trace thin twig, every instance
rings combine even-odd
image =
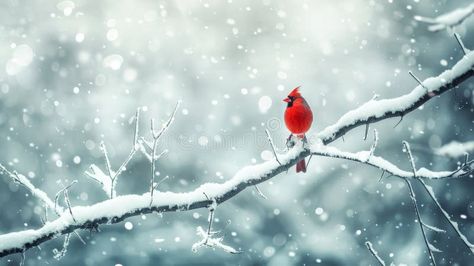
[[[84,245],[88,245],[87,244],[77,231],[73,231],[74,233],[78,238]]]
[[[457,223],[457,222],[452,221],[450,216],[444,209],[439,202],[431,188],[422,179],[418,179],[418,180],[422,185],[426,191],[437,207],[443,215],[443,216],[446,220],[451,226],[462,241],[467,248],[473,253],[474,253],[474,244],[469,241],[465,235],[461,232]]]
[[[365,131],[363,140],[365,140],[363,141],[367,140],[368,133],[369,127],[370,124],[368,122],[365,127]]]
[[[459,35],[460,34],[454,33],[454,36],[460,46],[462,51],[463,51],[464,55],[466,55],[470,52],[469,51],[465,46],[462,41]]]
[[[56,249],[53,250],[54,256],[55,259],[58,260],[62,259],[65,255],[67,251],[67,247],[68,249],[71,234],[69,233],[70,234],[66,234],[63,244],[63,246],[61,250],[59,251]]]
[[[425,86],[420,79],[416,76],[414,74],[412,71],[407,72],[418,82],[420,86],[421,86],[427,90],[429,89],[426,87]]]
[[[384,176],[385,172],[385,170],[384,171],[383,169],[380,177],[378,181],[379,183],[381,181]]]
[[[265,129],[265,130],[267,137],[268,140],[272,149],[274,156],[279,165],[281,165],[281,163],[278,158],[274,144],[273,140],[268,130],[269,129]]]
[[[181,101],[177,101],[176,105],[167,122],[164,124],[159,132],[155,132],[154,124],[154,120],[152,118],[151,121],[150,126],[151,134],[153,138],[153,143],[151,155],[151,170],[150,191],[150,204],[148,205],[152,206],[153,203],[154,191],[156,187],[154,183],[155,183],[155,171],[156,151],[158,141],[165,131],[167,130],[174,119],[177,111],[180,105]]]
[[[31,194],[40,200],[47,206],[51,209],[55,211],[58,216],[59,216],[62,211],[62,209],[56,210],[54,202],[53,202],[45,192],[40,189],[36,188],[30,181],[28,178],[23,175],[22,175],[15,171],[11,172],[5,167],[1,164],[0,165],[0,173],[3,172],[7,173],[13,181],[14,182],[23,186],[30,191]]]
[[[77,180],[73,180],[69,185],[63,188],[56,193],[54,203],[54,208],[55,212],[59,213],[58,212],[57,209],[58,205],[58,201],[61,194],[62,193],[66,190],[70,188],[73,185],[77,183]]]
[[[414,178],[416,179],[417,178],[416,173],[416,169],[414,160],[410,147],[409,143],[405,141],[402,142],[408,156],[408,158],[410,162]]]
[[[64,198],[69,211],[72,218],[74,222],[77,222],[73,214],[70,201],[69,199],[68,188],[67,188],[65,189],[64,190]]]
[[[403,115],[399,117],[401,118],[400,119],[393,128],[395,128],[401,123],[403,119]]]
[[[378,144],[378,133],[376,129],[374,129],[374,139],[373,144],[372,144],[370,149],[369,154],[366,161],[368,162],[373,155]]]
[[[426,234],[421,217],[417,204],[416,197],[412,186],[410,182],[407,178],[404,178],[405,182],[406,182],[409,189],[410,195],[415,211],[420,227],[424,241],[429,253],[429,258],[434,266],[436,266],[436,264],[432,249],[431,250],[431,245],[428,240]]]
[[[26,250],[23,250],[21,253],[20,265],[19,263],[20,266],[24,266],[25,264],[26,257],[25,256]]]
[[[262,192],[256,184],[255,186],[254,186],[257,192],[262,198],[267,199],[268,199]]]
[[[378,253],[373,247],[372,243],[370,241],[366,241],[365,244],[367,248],[373,256],[381,266],[385,266],[385,262],[382,259],[378,254]]]
[[[138,142],[140,108],[137,108],[134,119],[135,121],[135,127],[133,140],[133,144],[131,150],[129,154],[125,160],[121,165],[115,173],[112,169],[105,143],[102,141],[100,145],[101,149],[103,152],[105,159],[107,172],[110,180],[111,180],[110,193],[110,198],[113,198],[115,195],[115,187],[117,180],[118,176],[126,169],[126,167],[133,157],[135,153],[139,150],[140,146]],[[91,175],[90,176],[100,183],[102,183]]]
[[[313,156],[313,155],[312,153],[309,157],[307,164],[306,163],[306,168],[308,168],[308,167]]]
[[[104,155],[105,163],[106,165],[106,169],[111,180],[114,175],[113,170],[112,171],[110,160],[108,154],[107,149],[104,142],[102,141],[101,140],[100,147]]]
[[[412,200],[420,227],[426,246],[429,252],[429,256],[434,266],[436,266],[436,264],[431,245],[428,240],[426,235],[420,213],[418,209],[415,193],[412,186],[410,182],[407,178],[404,178],[407,184],[410,191],[410,196]],[[406,152],[412,168],[414,178],[418,180],[416,173],[416,168],[413,156],[410,147],[409,143],[407,141],[403,141],[402,143],[406,150]]]
[[[210,236],[211,237],[212,224],[213,224],[214,217],[214,213],[215,209],[214,210],[213,208],[209,210],[209,215],[208,219],[209,221],[207,233],[207,238],[208,240]],[[205,243],[206,245],[207,243],[207,239]]]

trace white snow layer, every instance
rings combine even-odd
[[[469,53],[456,63],[453,68],[445,71],[438,76],[428,78],[422,82],[423,86],[419,85],[409,93],[396,98],[379,100],[373,99],[357,108],[346,113],[334,124],[327,127],[316,136],[320,139],[328,139],[335,135],[340,129],[346,126],[354,124],[359,121],[366,121],[371,117],[380,117],[387,113],[394,113],[398,111],[403,111],[413,106],[417,101],[428,93],[434,93],[440,90],[445,85],[450,83],[455,79],[463,75],[474,67],[474,53]]]
[[[111,219],[114,217],[120,217],[137,210],[149,208],[150,202],[150,193],[146,193],[142,195],[128,195],[120,196],[89,206],[77,206],[72,208],[74,220],[69,212],[64,212],[60,217],[53,221],[47,222],[42,228],[35,230],[28,230],[0,235],[0,253],[13,248],[23,247],[28,243],[30,243],[44,236],[52,234],[58,234],[73,225],[81,225],[94,220],[104,217]],[[180,208],[186,208],[193,203],[205,200],[207,200],[206,196],[212,199],[218,198],[236,189],[239,184],[245,184],[252,180],[258,180],[263,179],[281,165],[274,160],[255,165],[247,166],[236,173],[233,178],[221,184],[215,183],[207,183],[202,185],[195,190],[187,193],[164,192],[156,191],[154,194],[153,207],[159,208],[176,206]],[[282,164],[287,164],[296,157],[303,151],[302,145],[297,145],[287,153],[279,155],[279,159]]]
[[[442,30],[446,28],[450,28],[460,24],[466,19],[474,13],[474,4],[471,4],[465,7],[456,9],[450,12],[446,13],[434,18],[431,18],[419,16],[414,17],[415,20],[427,23],[434,24],[427,27],[431,31],[437,31]]]
[[[473,152],[474,150],[474,141],[470,141],[462,143],[457,141],[453,141],[435,150],[435,153],[442,156],[446,156],[448,157],[455,158],[463,156],[467,153]]]

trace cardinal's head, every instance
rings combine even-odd
[[[286,107],[291,107],[296,99],[300,98],[302,97],[299,91],[300,86],[297,87],[291,91],[289,95],[283,101],[288,103],[288,106]]]

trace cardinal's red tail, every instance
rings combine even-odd
[[[297,173],[301,172],[305,173],[306,171],[306,163],[304,157],[303,159],[299,161],[296,165],[296,171]]]

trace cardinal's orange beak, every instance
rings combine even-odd
[[[285,102],[290,102],[291,101],[288,97],[282,100]]]

